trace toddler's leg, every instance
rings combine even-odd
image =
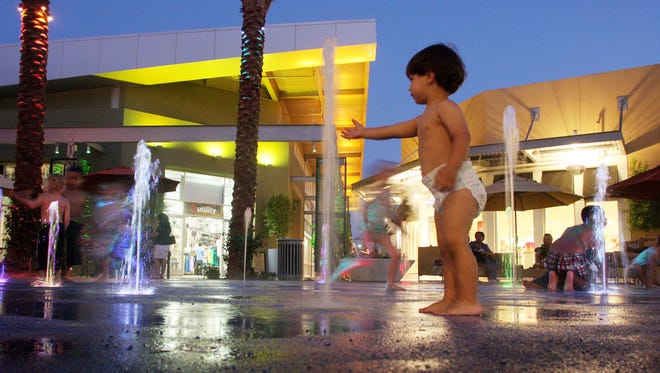
[[[451,275],[455,292],[455,299],[443,310],[431,310],[431,313],[442,315],[480,315],[483,310],[477,298],[477,288],[478,282],[476,261],[468,245],[467,238],[477,207],[477,203],[468,189],[464,189],[449,193],[443,204],[443,217],[436,219],[436,227],[438,234],[444,236],[448,255],[445,264],[445,279]]]
[[[550,270],[549,273],[549,277],[547,289],[549,291],[557,291],[558,279],[558,275],[556,271]]]
[[[166,270],[166,259],[159,259],[160,266],[159,271],[159,277],[160,279],[164,279],[165,274]]]
[[[391,259],[388,269],[387,276],[387,287],[389,290],[393,290],[397,291],[406,289],[397,285],[395,285],[395,279],[396,273],[399,268],[400,259],[400,255],[397,250],[392,243],[389,235],[379,237],[379,242],[387,251]]]
[[[574,290],[574,280],[575,276],[574,271],[570,270],[566,273],[566,277],[563,290],[565,291],[563,292],[573,292]]]
[[[639,273],[638,277],[640,281],[645,289],[649,289],[653,283],[649,275],[649,270],[648,266],[644,265],[640,266],[639,265],[638,275]]]
[[[455,272],[451,257],[448,252],[444,235],[442,235],[436,227],[443,226],[442,219],[445,217],[436,211],[434,217],[437,235],[437,239],[440,255],[443,262],[443,274],[444,294],[442,299],[428,306],[419,309],[419,313],[430,313],[439,315],[445,312],[449,305],[450,305],[456,300],[455,279],[454,281]]]

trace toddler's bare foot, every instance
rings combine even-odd
[[[448,308],[445,312],[439,315],[448,316],[479,316],[482,314],[483,310],[482,306],[478,303],[474,304],[465,304],[455,303]]]
[[[430,305],[426,307],[422,308],[419,309],[419,313],[428,313],[432,314],[439,315],[446,311],[446,309],[450,306],[449,301],[448,301],[444,299]]]
[[[550,291],[557,291],[557,287],[555,286],[548,285],[547,290]]]
[[[387,289],[387,290],[394,291],[405,291],[406,289],[400,286],[393,284],[388,284]]]

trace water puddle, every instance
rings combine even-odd
[[[38,339],[12,340],[3,342],[0,342],[0,353],[4,355],[15,357],[18,356],[33,355],[41,357],[63,354],[66,350],[69,350],[71,346],[71,342],[60,341],[49,338],[40,338]]]

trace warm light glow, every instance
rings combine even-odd
[[[263,153],[257,157],[258,163],[267,166],[269,166],[273,165],[273,158],[271,154],[267,153]]]
[[[182,120],[175,118],[153,114],[145,112],[128,109],[124,109],[123,124],[125,126],[147,126],[192,125],[198,125],[198,123]]]
[[[567,150],[565,153],[561,154],[561,158],[563,159],[563,163],[568,167],[575,164],[577,160],[580,165],[587,166],[591,166],[600,163],[606,155],[606,152],[602,149],[589,149],[581,148],[576,145],[571,150]]]
[[[147,146],[164,149],[176,149],[187,150],[206,155],[210,157],[228,159],[235,159],[235,142],[148,142]],[[289,154],[289,144],[284,142],[258,142],[257,161],[258,164],[279,167],[283,167],[288,164]]]
[[[186,150],[206,155],[210,157],[230,159],[233,159],[235,155],[235,142],[150,142],[146,144],[151,147],[163,149],[175,149]]]
[[[258,144],[257,159],[257,164],[268,165],[278,167],[282,167],[288,165],[289,151],[289,147],[288,143],[276,142],[261,142]]]

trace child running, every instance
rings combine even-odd
[[[465,79],[466,73],[462,59],[452,48],[444,44],[435,44],[424,49],[411,58],[406,69],[406,74],[410,81],[409,91],[415,103],[426,106],[424,112],[416,118],[387,126],[367,128],[354,119],[354,127],[342,130],[342,136],[347,139],[363,138],[370,139],[381,139],[418,137],[419,143],[418,153],[423,182],[435,197],[435,222],[438,244],[445,268],[445,290],[443,299],[419,310],[423,313],[438,315],[480,315],[483,310],[477,298],[478,275],[476,261],[466,241],[473,220],[485,206],[486,192],[467,158],[469,148],[470,134],[462,112],[458,105],[449,99],[450,95],[456,92]]]
[[[392,174],[392,168],[385,167],[384,163],[379,165],[379,173],[375,176],[379,178],[381,192],[372,200],[366,203],[364,207],[364,233],[365,245],[370,246],[373,242],[386,249],[391,260],[387,272],[387,289],[393,291],[401,291],[406,289],[395,284],[396,275],[399,268],[401,256],[398,250],[392,242],[389,223],[401,227],[405,217],[399,216],[392,208],[391,201],[391,194],[387,184],[387,180]]]

